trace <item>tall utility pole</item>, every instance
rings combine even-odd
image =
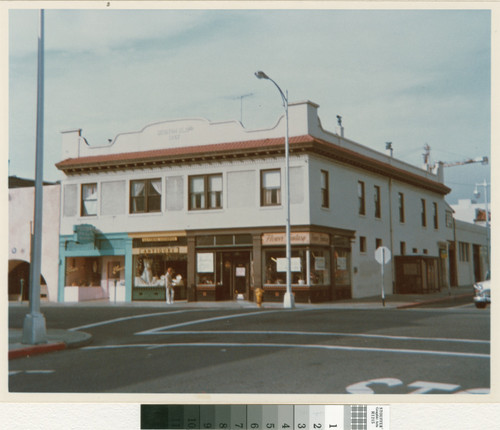
[[[34,228],[31,255],[30,276],[30,291],[29,295],[30,305],[30,313],[26,315],[23,327],[23,337],[22,342],[26,344],[39,344],[47,342],[45,318],[40,312],[40,289],[42,242],[43,176],[43,150],[44,96],[44,9],[40,10],[40,22],[38,44],[38,64],[37,87],[37,110],[36,133],[35,189],[34,216]]]
[[[490,240],[491,242],[490,233],[490,227],[488,201],[488,189],[490,185],[484,179],[484,183],[476,183],[474,194],[475,198],[479,198],[481,193],[479,192],[478,187],[484,187],[484,193],[485,215],[485,222],[487,241],[486,251],[487,269],[488,273],[491,269],[490,254]]]
[[[289,156],[290,152],[289,145],[289,128],[288,105],[288,90],[285,94],[275,81],[268,76],[263,71],[259,71],[254,74],[259,79],[265,79],[271,81],[278,90],[282,98],[286,121],[285,124],[285,172],[286,194],[286,245],[286,261],[287,265],[286,270],[286,291],[284,295],[284,308],[292,309],[295,308],[295,301],[292,293],[291,280],[291,231],[290,208],[290,179]]]

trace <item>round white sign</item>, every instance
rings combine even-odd
[[[375,253],[375,257],[376,261],[380,264],[387,264],[391,259],[391,253],[390,249],[385,246],[381,246],[376,249]]]

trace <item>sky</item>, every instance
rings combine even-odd
[[[261,69],[289,93],[289,102],[310,100],[320,105],[318,112],[324,129],[335,131],[337,115],[342,115],[346,138],[385,153],[385,142],[392,141],[396,158],[421,167],[425,144],[431,146],[431,161],[454,162],[491,155],[491,12],[487,10],[370,10],[300,9],[111,10],[45,9],[45,74],[44,179],[55,182],[64,176],[54,166],[61,158],[61,131],[80,129],[90,145],[102,145],[120,133],[137,131],[154,122],[184,118],[205,118],[211,121],[241,120],[246,129],[271,128],[283,113],[281,98],[271,82],[256,79],[254,72]],[[8,12],[9,132],[9,175],[34,179],[38,18],[37,10],[17,10],[13,4]],[[476,183],[490,182],[490,165],[471,164],[445,168],[445,183],[453,190],[446,198],[449,203],[472,198]]]

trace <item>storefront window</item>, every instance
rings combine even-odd
[[[316,249],[312,249],[310,253],[310,284],[313,285],[317,284],[322,285],[326,285],[330,283],[330,252],[327,250]]]
[[[292,284],[301,285],[320,285],[329,284],[330,280],[330,253],[327,249],[314,248],[292,250],[291,265]],[[286,284],[286,269],[287,267],[286,254],[284,250],[266,250],[264,253],[264,265],[265,269],[263,283],[269,285],[277,285]]]
[[[335,249],[334,253],[335,275],[335,286],[347,286],[351,284],[350,275],[350,251],[347,249]]]
[[[70,257],[66,259],[66,275],[65,286],[77,286],[81,287],[100,286],[101,280],[101,262],[99,257]]]
[[[211,252],[197,252],[197,276],[196,282],[200,285],[214,285],[216,281],[215,274],[216,264],[215,257],[215,253]]]
[[[140,255],[134,256],[134,287],[151,286],[165,286],[163,277],[166,271],[165,265],[163,261],[163,256],[161,255]]]

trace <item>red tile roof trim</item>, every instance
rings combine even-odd
[[[55,166],[69,174],[76,172],[105,170],[110,169],[134,168],[149,165],[166,164],[184,162],[196,162],[214,159],[234,158],[279,154],[284,152],[284,138],[265,139],[173,148],[156,150],[71,158],[61,161]],[[365,169],[442,194],[448,194],[451,190],[443,184],[367,156],[361,154],[357,152],[309,135],[291,137],[289,141],[291,152],[305,151],[319,154],[335,160]]]

